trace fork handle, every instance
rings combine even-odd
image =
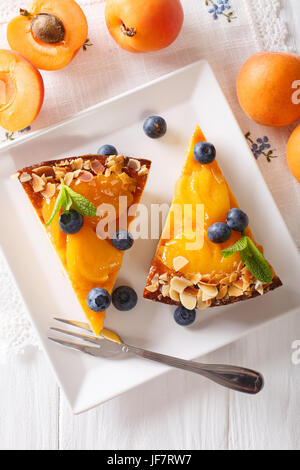
[[[127,353],[132,353],[140,357],[164,364],[172,367],[199,374],[220,385],[227,388],[244,393],[251,394],[257,394],[264,388],[264,379],[262,375],[254,370],[228,365],[213,365],[202,364],[194,361],[190,361],[149,351],[129,345],[124,345],[122,349]]]

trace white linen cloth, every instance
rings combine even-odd
[[[254,142],[258,164],[296,242],[300,245],[300,232],[297,228],[300,212],[300,192],[298,184],[289,173],[285,159],[285,145],[292,128],[278,129],[260,127],[250,121],[241,110],[237,101],[235,86],[236,76],[243,62],[252,54],[261,50],[289,51],[288,31],[280,15],[280,0],[203,0],[182,0],[185,13],[184,25],[180,35],[173,45],[160,52],[145,54],[133,54],[123,50],[112,40],[105,25],[104,14],[105,0],[78,0],[87,17],[89,25],[89,37],[92,44],[86,51],[81,50],[71,64],[60,71],[52,72],[42,72],[45,83],[45,101],[41,113],[31,128],[37,130],[56,123],[91,105],[147,82],[169,72],[203,58],[209,61],[245,134],[250,132],[249,143]],[[0,256],[0,360],[7,358],[31,345],[38,346],[38,341],[18,292],[2,256]],[[18,13],[19,8],[28,6],[26,0],[0,0],[0,48],[9,48],[6,38],[6,23]],[[7,138],[18,138],[18,133],[6,136],[5,131],[0,131],[0,140]],[[273,155],[279,157],[268,160],[262,153],[267,154],[270,150],[274,150]],[[224,15],[233,11],[231,23]]]

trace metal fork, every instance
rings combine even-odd
[[[50,327],[50,330],[77,338],[90,343],[94,344],[94,346],[90,346],[47,336],[50,340],[63,346],[77,350],[95,357],[100,357],[111,358],[121,353],[126,354],[133,354],[142,358],[161,363],[169,366],[198,374],[224,387],[240,392],[254,395],[260,392],[264,386],[264,378],[260,373],[249,369],[229,365],[203,364],[198,362],[185,360],[178,358],[157,353],[126,344],[121,340],[122,344],[107,339],[102,336],[98,337],[93,336],[59,328]],[[80,329],[86,332],[93,333],[89,325],[85,323],[68,320],[61,318],[53,318],[57,321]]]

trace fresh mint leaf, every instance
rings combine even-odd
[[[68,212],[70,209],[72,205],[72,200],[70,195],[69,194],[66,190],[64,190],[64,194],[65,196],[62,203],[62,208],[64,212]]]
[[[272,271],[268,263],[261,252],[258,249],[250,237],[244,235],[232,246],[222,251],[223,258],[228,258],[235,254],[235,253],[240,252],[241,259],[247,268],[256,279],[264,283],[271,283],[273,276]]]
[[[63,179],[61,181],[61,188],[59,193],[51,216],[49,220],[46,224],[48,227],[61,209],[65,212],[68,212],[71,208],[71,207],[79,213],[84,216],[93,217],[97,216],[97,210],[95,206],[86,198],[80,194],[72,190],[72,189],[65,185]]]
[[[55,217],[59,212],[61,208],[64,203],[65,199],[65,192],[64,185],[62,185],[59,193],[56,200],[55,206],[54,206],[52,214],[49,220],[46,224],[46,226],[49,226],[52,222]]]
[[[222,251],[222,254],[224,258],[228,258],[230,257],[237,252],[242,251],[247,248],[247,238],[246,236],[242,236],[234,245]]]
[[[253,241],[247,236],[247,248],[241,251],[240,255],[243,262],[254,277],[261,282],[265,283],[269,283],[272,281],[273,277],[272,271],[268,263],[262,254],[255,245]]]
[[[70,188],[66,186],[65,185],[65,189],[72,201],[72,208],[82,215],[85,216],[89,217],[93,217],[97,216],[97,208],[88,199],[81,195],[82,194],[77,193]]]

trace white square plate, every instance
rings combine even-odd
[[[129,313],[109,309],[105,326],[119,332],[126,342],[160,352],[192,359],[208,353],[233,341],[274,317],[294,310],[300,303],[299,281],[300,277],[300,259],[297,249],[269,192],[242,133],[207,62],[201,61],[121,96],[97,105],[58,125],[10,144],[0,151],[0,199],[1,219],[0,244],[11,268],[50,362],[74,412],[80,413],[167,371],[167,367],[136,358],[109,359],[96,359],[58,346],[47,340],[47,331],[53,315],[84,321],[84,315],[67,280],[61,271],[56,257],[19,183],[9,177],[24,166],[55,158],[95,153],[101,144],[112,143],[125,155],[149,158],[154,163],[143,198],[144,204],[171,202],[175,183],[185,159],[185,150],[196,123],[200,125],[208,139],[214,143],[218,152],[218,160],[242,208],[249,214],[252,228],[258,241],[264,245],[266,254],[284,283],[284,287],[260,298],[230,306],[213,309],[198,313],[199,320],[193,328],[183,329],[173,321],[173,308],[141,299],[148,269],[157,244],[157,240],[138,240],[125,258],[118,282],[132,285],[139,294],[139,305]],[[143,134],[142,124],[145,116],[158,113],[166,118],[169,130],[165,137],[156,141],[148,138]],[[249,366],[255,366],[249,357]]]

